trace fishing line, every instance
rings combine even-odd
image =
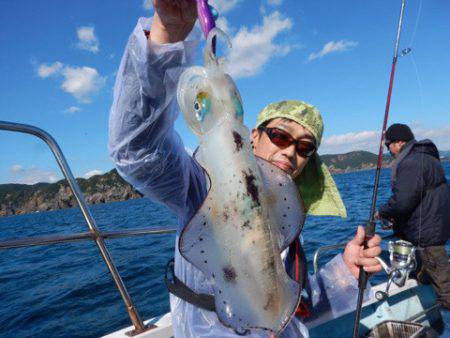
[[[416,16],[415,25],[413,31],[413,33],[411,39],[409,43],[409,46],[412,46],[413,42],[414,41],[417,30],[421,16],[423,0],[420,0],[419,6],[418,9],[418,13]]]
[[[423,114],[424,110],[423,95],[423,85],[415,59],[413,54],[411,53],[410,55],[414,70],[418,86],[419,91],[420,109],[420,116],[424,116]]]

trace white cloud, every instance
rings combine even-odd
[[[95,170],[92,170],[88,172],[83,175],[84,178],[87,179],[93,176],[98,175],[102,175],[103,173],[103,171],[97,169],[93,169]]]
[[[63,112],[70,114],[73,114],[78,112],[82,110],[81,108],[74,106],[72,106],[68,108]]]
[[[59,180],[60,176],[53,170],[37,168],[38,167],[32,166],[27,168],[23,168],[20,164],[16,164],[10,167],[10,181],[15,183],[26,184],[35,184],[41,182],[53,183]]]
[[[142,4],[143,9],[145,10],[149,10],[153,8],[153,1],[151,0],[144,0]]]
[[[56,62],[49,66],[45,64],[40,65],[38,71],[39,77],[46,78],[53,74],[58,75],[62,75],[64,79],[60,87],[66,92],[72,95],[83,103],[91,103],[91,96],[102,88],[106,80],[106,77],[101,77],[96,69],[91,67],[77,67],[65,66],[60,62]],[[78,112],[77,107],[70,107],[64,112],[71,113]]]
[[[63,66],[63,65],[61,62],[57,61],[50,65],[45,64],[41,64],[38,69],[38,75],[42,78],[46,78],[52,75],[57,75],[61,70]]]
[[[72,67],[66,66],[62,73],[64,77],[64,80],[61,87],[64,91],[72,95],[76,98],[83,103],[87,103],[91,102],[91,95],[97,92],[102,88],[104,84],[106,79],[100,76],[96,69],[89,67]]]
[[[379,132],[371,131],[362,131],[360,132],[355,132],[338,135],[333,135],[324,139],[322,142],[320,149],[320,153],[324,154],[337,153],[344,153],[352,151],[360,150],[364,150],[374,152],[378,152],[379,140]]]
[[[232,48],[228,60],[228,70],[235,78],[251,76],[257,74],[270,59],[275,56],[283,56],[290,52],[292,46],[286,45],[277,45],[274,41],[277,36],[281,33],[289,30],[292,26],[292,21],[288,18],[283,18],[281,14],[276,11],[269,15],[263,17],[263,24],[254,26],[250,30],[246,27],[241,28],[238,32],[232,39]]]
[[[336,52],[342,52],[347,51],[354,47],[358,46],[358,42],[354,41],[341,40],[337,41],[331,41],[325,44],[323,48],[318,52],[314,53],[311,53],[308,58],[308,61],[311,61],[315,59],[323,57],[328,54]]]
[[[238,3],[242,1],[240,0],[210,0],[209,3],[212,6],[217,10],[220,15],[223,15],[228,12],[235,8]]]
[[[77,45],[80,49],[87,50],[93,53],[97,53],[99,50],[99,44],[98,39],[95,34],[93,26],[84,26],[77,29],[77,33],[78,41]]]
[[[18,164],[14,164],[16,165],[11,166],[10,171],[14,173],[17,173],[21,171],[22,170],[22,166]]]
[[[416,139],[420,140],[421,139],[431,139],[436,145],[439,150],[450,150],[450,125],[445,125],[441,127],[437,128],[428,128],[423,126],[419,124],[412,124],[411,127]]]
[[[283,0],[268,0],[267,3],[272,6],[278,6],[282,4]]]
[[[358,150],[365,150],[374,153],[378,153],[379,147],[380,135],[380,131],[361,131],[337,135],[333,135],[324,139],[321,144],[320,151],[321,154],[328,154],[345,153]],[[443,126],[439,128],[426,128],[417,123],[415,124],[411,124],[410,126],[417,140],[430,139],[434,142],[439,150],[450,150],[450,125]]]

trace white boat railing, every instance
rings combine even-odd
[[[33,246],[46,245],[87,240],[93,240],[97,246],[103,259],[107,266],[124,303],[134,329],[126,334],[132,336],[143,332],[152,329],[154,326],[146,326],[143,322],[137,310],[134,305],[130,296],[106,246],[105,239],[110,239],[134,236],[157,234],[173,233],[177,230],[175,228],[153,229],[136,229],[120,231],[102,231],[98,228],[81,190],[59,146],[55,140],[50,134],[43,130],[34,126],[3,121],[0,121],[0,130],[22,133],[33,135],[41,139],[47,144],[54,156],[78,204],[87,223],[89,231],[75,234],[30,237],[21,239],[8,240],[0,242],[0,249],[8,249]]]

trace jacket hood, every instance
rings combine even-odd
[[[412,141],[415,142],[415,143],[413,147],[412,152],[420,153],[424,153],[432,156],[438,159],[440,159],[439,151],[438,150],[436,146],[431,140],[427,139],[419,141]]]

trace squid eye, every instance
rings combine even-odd
[[[199,94],[198,92],[196,99],[194,103],[194,107],[195,113],[197,120],[201,122],[209,112],[211,108],[211,100],[208,93],[206,92],[200,92]]]

